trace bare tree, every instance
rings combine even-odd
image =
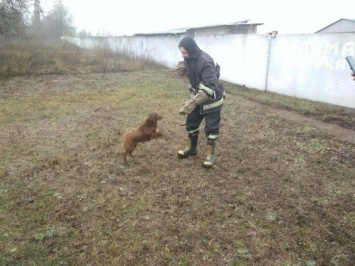
[[[0,0],[0,37],[6,38],[21,35],[24,33],[26,28],[24,16],[28,9],[28,4],[29,0]]]
[[[83,37],[91,37],[91,35],[90,31],[87,31],[83,29],[84,30],[82,30],[76,34],[78,35],[76,36]]]
[[[34,0],[33,12],[32,21],[32,30],[33,34],[37,37],[40,36],[41,32],[41,14],[43,14],[41,7],[40,0]]]
[[[75,29],[72,24],[73,23],[73,19],[67,8],[63,5],[62,1],[58,0],[53,7],[44,18],[42,24],[43,31],[44,37],[51,38],[59,38],[64,35],[72,35],[75,33]]]

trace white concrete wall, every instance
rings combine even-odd
[[[203,36],[196,36],[195,39],[201,49],[209,53],[221,67],[221,79],[233,83],[260,90],[266,90],[266,75],[268,60],[269,37],[262,35],[249,35],[239,34],[237,35],[229,35],[221,36],[217,35]]]
[[[278,36],[272,40],[267,89],[266,90],[300,98],[323,102],[343,106],[355,108],[355,83],[350,76],[351,71],[345,59],[346,55],[355,55],[355,34],[334,33],[332,34],[283,35]]]
[[[350,77],[351,72],[344,57],[350,55],[355,56],[355,33],[328,33],[326,34],[287,35],[278,35],[274,38],[270,36],[255,34],[216,35],[196,36],[195,39],[201,49],[210,54],[221,67],[221,79],[230,82],[253,89],[270,91],[295,97],[317,101],[348,107],[355,108],[355,81]],[[170,68],[175,67],[177,62],[182,59],[178,47],[181,36],[131,36],[129,37],[118,37],[98,38],[94,37],[82,38],[63,38],[81,47],[90,49],[98,47],[105,47],[115,51],[153,60]]]
[[[135,37],[129,36],[123,36],[121,37],[88,37],[82,38],[62,37],[62,39],[80,47],[87,49],[92,49],[101,48],[110,49],[115,52],[122,53],[141,58],[147,58],[171,68],[175,67],[178,61],[182,60],[178,48],[178,44],[181,38],[182,37],[176,36],[163,37],[155,36],[150,37],[140,36]]]

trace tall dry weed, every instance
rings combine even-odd
[[[130,71],[149,67],[153,67],[155,63],[130,56],[116,53],[107,48],[89,50],[83,49],[61,41],[56,42],[50,41],[15,41],[13,42],[0,43],[0,77],[6,77],[22,75],[60,74],[77,73],[100,73],[126,71]]]

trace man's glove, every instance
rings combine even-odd
[[[209,99],[209,97],[205,92],[204,90],[198,90],[198,93],[190,100],[184,103],[184,104],[181,109],[180,108],[179,114],[184,115],[190,114],[197,106],[203,103]]]
[[[179,61],[176,67],[176,71],[179,76],[182,77],[183,77],[187,75],[187,69],[186,69],[184,61]]]
[[[203,91],[212,99],[216,97],[215,95],[215,91],[212,89],[206,86],[204,86],[201,82],[198,87],[200,88],[198,89]]]

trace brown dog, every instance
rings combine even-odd
[[[127,163],[127,155],[133,156],[132,153],[137,146],[138,142],[142,142],[149,141],[153,139],[161,137],[162,135],[159,131],[158,133],[157,122],[158,120],[162,119],[162,116],[161,116],[156,113],[151,113],[142,125],[127,132],[123,135],[122,140],[124,150],[123,157],[125,163]]]

